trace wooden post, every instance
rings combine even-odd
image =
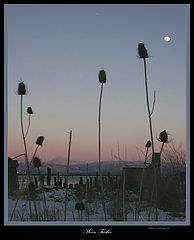
[[[86,215],[85,213],[86,220],[85,218],[86,221],[89,220],[89,216],[88,205],[88,201],[87,203],[88,199],[88,189],[89,185],[88,174],[88,162],[86,165],[86,187],[85,196],[85,200],[86,204],[85,211]]]
[[[96,186],[97,190],[99,187],[98,176],[98,172],[96,172]]]
[[[57,186],[57,179],[58,178],[54,177],[54,186]]]
[[[47,185],[50,186],[51,180],[51,168],[49,167],[47,167]]]
[[[125,221],[125,168],[123,168],[123,221]]]
[[[44,175],[41,174],[39,178],[41,185],[44,186]]]
[[[90,178],[90,189],[92,189],[93,185],[93,180],[91,176]]]
[[[35,187],[38,188],[38,181],[36,176],[34,179],[35,183]]]
[[[64,186],[66,189],[67,185],[67,178],[65,178],[64,181]]]
[[[59,180],[59,187],[62,187],[62,177],[60,175]]]

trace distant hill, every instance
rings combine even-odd
[[[117,174],[121,172],[123,167],[143,167],[143,162],[139,161],[134,162],[118,161],[105,161],[101,163],[101,169],[103,174],[105,174],[109,172],[112,174]],[[62,174],[66,174],[66,160],[62,158],[57,158],[56,160],[54,159],[42,164],[40,168],[41,173],[42,173],[46,174],[47,170],[47,167],[50,167],[51,169],[52,174],[56,174],[58,173]],[[80,175],[82,174],[86,174],[86,163],[78,161],[71,161],[70,170],[70,174]],[[90,162],[92,163],[88,163],[88,174],[92,174],[91,175],[95,174],[98,170],[98,162]],[[24,163],[20,163],[18,168],[17,169],[20,174],[26,170],[26,166]],[[30,172],[34,174],[37,173],[37,169],[30,167]]]
[[[63,165],[65,165],[67,164],[67,159],[62,157],[57,157],[51,160],[47,161],[47,164]],[[71,160],[70,164],[71,162],[71,165],[80,164],[81,164],[84,162],[82,161],[75,160],[77,161],[74,160]]]
[[[143,167],[143,161],[102,161],[101,166],[102,174],[107,174],[108,172],[111,174],[119,174],[122,172],[122,168],[125,167]],[[67,171],[66,166],[66,159],[64,158],[59,157],[55,159],[53,159],[43,164],[40,168],[40,172],[44,174],[48,173],[47,172],[47,167],[51,167],[51,173],[54,174],[66,174]],[[72,161],[71,159],[69,174],[72,175],[85,175],[86,173],[86,162],[76,161]],[[91,175],[95,175],[98,170],[98,162],[91,162],[89,163],[88,164],[88,174]],[[161,171],[164,173],[169,171],[171,169],[171,165],[167,163],[162,163],[161,167]],[[17,167],[18,173],[24,173],[26,170],[26,166],[24,163],[20,163],[18,169]],[[36,169],[32,167],[31,166],[30,171],[32,174],[37,174],[37,169]]]

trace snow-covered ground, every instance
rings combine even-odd
[[[26,221],[57,221],[63,222],[65,213],[65,189],[61,188],[45,187],[44,191],[37,194],[35,199],[30,201],[23,195],[19,193],[16,197],[9,197],[8,202],[8,219],[10,222],[13,221],[25,222]],[[100,196],[99,192],[94,195],[92,200],[86,203],[84,198],[81,200],[84,204],[87,210],[79,211],[75,209],[75,206],[78,201],[76,191],[78,190],[72,189],[67,189],[68,196],[66,216],[66,221],[71,221],[76,222],[87,221],[92,222],[96,221],[100,221],[100,222],[105,220],[104,216],[103,205],[101,200],[99,200]],[[139,205],[138,200],[138,195],[130,191],[126,193],[125,206],[125,222],[144,221],[148,221],[149,209],[150,209],[146,204],[146,202],[141,201]],[[119,204],[116,213],[115,210],[115,197],[117,194],[113,196],[111,192],[105,194],[105,202],[107,221],[112,222],[117,221],[115,218],[115,213],[122,217],[122,199]],[[166,212],[162,210],[158,209],[158,221],[173,221],[186,221],[185,213],[178,213]],[[150,221],[154,221],[155,217],[155,209],[152,209],[150,217]],[[31,206],[31,215],[30,210],[29,203]],[[140,206],[139,210],[137,212],[138,206]],[[123,221],[120,218],[119,221]]]

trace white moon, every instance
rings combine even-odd
[[[165,36],[164,39],[167,43],[168,42],[170,41],[170,37],[169,36]]]

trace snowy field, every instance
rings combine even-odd
[[[64,222],[65,208],[65,188],[48,187],[44,186],[44,191],[37,193],[35,197],[29,201],[26,195],[19,192],[15,197],[9,197],[8,202],[8,221],[27,222],[25,221],[58,222]],[[77,222],[87,221],[88,222],[105,221],[102,201],[100,199],[100,193],[98,192],[93,193],[87,203],[84,197],[78,201],[77,189],[67,189],[68,197],[66,215],[66,221]],[[145,201],[139,202],[138,194],[136,194],[131,191],[127,191],[124,204],[125,208],[125,222],[135,222],[137,221],[144,222],[148,221],[148,217],[150,208]],[[119,216],[123,216],[122,213],[123,210],[122,193],[116,192],[106,191],[104,195],[107,219],[108,222],[123,221]],[[181,212],[177,213],[173,212],[168,212],[158,209],[158,221],[175,222],[175,221],[182,222],[186,221],[185,213]],[[81,202],[85,205],[85,210],[79,210],[75,208],[77,202]],[[150,213],[150,221],[154,221],[155,217],[155,209],[154,207]],[[30,204],[31,206],[31,212],[30,209]]]

